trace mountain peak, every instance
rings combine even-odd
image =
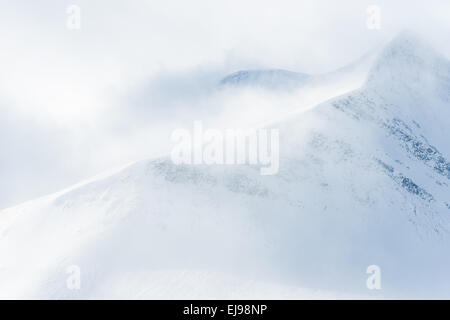
[[[405,46],[413,47],[422,46],[427,46],[425,40],[415,33],[408,30],[405,30],[396,35],[389,43],[388,47]]]
[[[408,57],[425,58],[432,56],[437,56],[437,54],[428,43],[417,35],[409,31],[403,31],[391,40],[381,53],[381,58],[399,58],[403,59]]]
[[[372,85],[384,85],[388,83],[398,87],[407,85],[410,88],[416,88],[421,89],[435,85],[438,78],[447,77],[450,73],[450,65],[447,60],[439,54],[424,40],[415,34],[408,31],[404,31],[391,40],[383,49],[375,61],[368,75],[368,83]]]

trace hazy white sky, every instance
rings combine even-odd
[[[441,52],[450,57],[450,0],[409,1],[321,0],[299,1],[278,0],[224,1],[202,0],[127,1],[109,0],[39,0],[0,0],[0,144],[1,148],[0,173],[0,208],[60,188],[103,169],[131,160],[137,153],[110,146],[116,141],[133,146],[128,139],[141,130],[142,119],[136,124],[133,115],[120,122],[123,110],[134,103],[131,93],[142,90],[148,82],[161,89],[161,100],[173,91],[186,93],[208,84],[211,80],[237,70],[258,67],[281,68],[308,73],[322,73],[344,66],[393,37],[402,29],[411,29],[426,38]],[[66,9],[71,3],[81,7],[81,30],[71,30],[66,27],[67,17]],[[368,5],[377,5],[381,10],[381,30],[369,30],[366,25]],[[148,121],[156,129],[165,123]],[[161,79],[162,87],[155,85],[157,79]],[[161,110],[162,114],[170,115],[170,110]],[[149,145],[148,149],[158,149],[157,145]]]
[[[76,0],[2,1],[0,15],[1,59],[3,63],[0,90],[27,109],[34,103],[40,104],[39,111],[47,110],[59,118],[72,118],[106,106],[109,102],[105,99],[111,92],[124,91],[145,79],[159,73],[187,70],[201,66],[207,67],[224,65],[230,70],[263,66],[289,69],[309,73],[325,72],[347,64],[405,28],[414,30],[442,46],[442,51],[450,53],[448,42],[443,43],[450,33],[450,2],[445,0],[413,1],[372,1],[356,0],[338,1],[274,1],[260,0],[254,1],[168,0],[160,1]],[[81,7],[81,30],[75,31],[66,28],[66,9],[71,3]],[[372,3],[381,8],[381,30],[369,30],[366,26],[367,8]]]

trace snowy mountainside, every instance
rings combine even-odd
[[[353,294],[364,297],[450,297],[450,283],[447,270],[450,265],[449,242],[450,218],[450,149],[447,141],[450,125],[450,63],[414,37],[403,34],[395,39],[378,54],[362,87],[318,105],[311,109],[269,126],[280,130],[280,172],[271,176],[260,176],[258,167],[246,166],[175,165],[167,158],[136,162],[124,169],[60,193],[0,211],[0,297],[77,298],[131,297],[148,298],[189,296],[189,288],[198,285],[195,297],[261,297],[256,288],[275,288],[264,297],[347,297]],[[366,289],[366,267],[374,264],[380,266],[383,276],[383,289],[377,294]],[[79,265],[83,273],[81,290],[67,290],[65,268],[70,265]]]

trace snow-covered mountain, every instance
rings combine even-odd
[[[280,129],[280,172],[271,176],[260,176],[258,167],[246,166],[174,165],[169,157],[137,162],[115,172],[97,177],[67,190],[0,211],[0,297],[75,298],[123,297],[128,298],[282,298],[411,297],[450,297],[450,240],[450,146],[447,138],[450,126],[450,63],[421,40],[403,33],[394,39],[370,61],[370,69],[361,87],[319,104],[305,112],[294,113],[267,126]],[[372,292],[366,288],[366,267],[378,264],[382,273],[382,290]],[[65,268],[74,264],[81,268],[81,290],[67,290]],[[267,85],[265,75],[239,77],[239,79],[261,79]]]
[[[258,87],[266,89],[291,90],[296,89],[309,80],[310,76],[306,74],[278,69],[269,69],[267,70],[246,70],[238,71],[223,78],[220,83],[221,86],[241,87],[245,86],[252,87]]]

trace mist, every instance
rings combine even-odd
[[[245,1],[238,4],[225,1],[135,1],[128,3],[121,1],[46,1],[32,2],[20,0],[12,2],[2,1],[0,13],[0,144],[1,148],[0,175],[0,209],[56,191],[103,171],[129,162],[168,154],[170,146],[170,133],[177,128],[189,128],[194,120],[202,120],[207,125],[218,127],[241,127],[259,125],[265,118],[277,119],[297,108],[304,109],[327,98],[319,87],[316,95],[305,97],[300,94],[291,96],[278,92],[220,89],[219,83],[226,75],[239,70],[277,68],[313,75],[325,74],[345,66],[381,46],[405,28],[429,40],[441,52],[450,57],[450,46],[447,40],[450,29],[448,15],[450,4],[446,1],[427,1],[425,5],[408,1],[345,1],[338,5],[332,1]],[[381,28],[376,30],[367,29],[367,7],[374,4],[381,8]],[[67,7],[74,4],[81,8],[81,29],[73,30],[67,28]],[[361,76],[349,87],[333,89],[332,94],[343,93],[358,86],[365,77]]]

